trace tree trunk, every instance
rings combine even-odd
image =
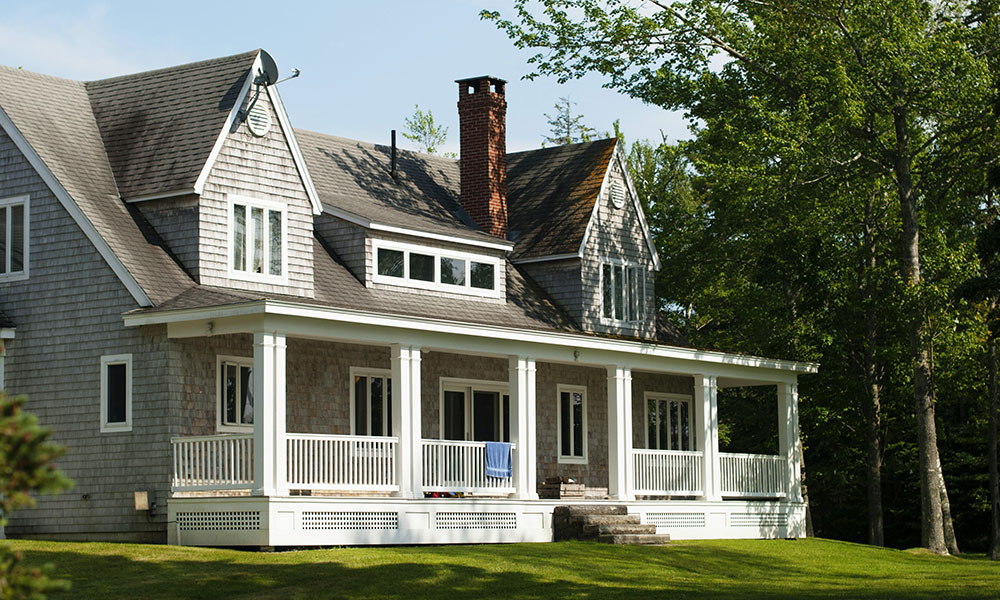
[[[867,493],[868,515],[868,544],[884,547],[884,533],[881,478],[882,452],[880,434],[880,386],[876,381],[868,384],[869,396],[866,400],[865,414],[866,420],[865,427],[866,449]]]
[[[934,404],[930,386],[930,364],[928,352],[923,343],[923,319],[920,309],[909,317],[909,337],[913,371],[914,405],[916,415],[921,497],[921,544],[937,554],[947,554],[944,537],[938,469],[938,455]],[[893,167],[900,204],[902,225],[901,250],[901,274],[905,285],[912,290],[921,282],[919,254],[919,227],[917,201],[914,193],[909,152],[909,132],[906,108],[901,98],[893,110],[896,145],[893,157]]]
[[[880,379],[875,352],[878,343],[877,328],[875,276],[876,260],[875,234],[873,224],[876,196],[871,194],[865,207],[864,242],[861,282],[862,302],[865,308],[865,338],[862,367],[867,396],[863,401],[862,413],[865,419],[866,469],[868,516],[868,544],[884,547],[884,530],[881,479],[882,456],[881,435]]]
[[[950,502],[943,474],[943,470],[940,463],[940,454],[938,460],[938,475],[942,512],[943,529],[946,545],[950,554],[956,555],[960,554],[954,529],[953,521],[950,508]]]
[[[990,496],[991,512],[991,540],[990,559],[995,560],[1000,560],[1000,478],[998,474],[998,377],[996,341],[992,337],[989,341],[989,387],[990,405],[988,445],[989,451]]]

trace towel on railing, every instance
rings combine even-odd
[[[504,442],[491,442],[487,441],[485,444],[486,453],[485,451],[486,474],[488,477],[501,478],[508,478],[512,476],[511,457],[511,444]]]

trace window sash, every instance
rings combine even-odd
[[[28,213],[26,202],[13,202],[0,206],[0,274],[21,274],[25,272],[25,258],[27,254]]]
[[[605,320],[623,323],[634,323],[639,321],[643,318],[645,293],[645,279],[644,270],[634,263],[602,262],[601,267],[601,283],[602,315]]]
[[[231,427],[248,427],[254,424],[253,414],[254,407],[253,386],[253,365],[247,362],[223,361],[220,364],[220,417],[219,421],[222,426]]]
[[[560,389],[559,394],[559,439],[560,458],[567,459],[586,459],[586,393],[582,390],[574,390]]]
[[[352,423],[353,435],[376,436],[392,436],[392,382],[389,376],[373,374],[354,374],[354,418]]]
[[[284,210],[255,204],[243,201],[233,201],[232,206],[232,249],[232,271],[258,277],[280,277],[284,275],[285,250],[284,227]]]
[[[477,295],[496,296],[499,290],[499,260],[487,256],[454,252],[442,251],[429,247],[419,247],[398,243],[386,243],[376,240],[373,247],[375,258],[375,282],[412,287]]]
[[[692,404],[691,399],[677,398],[649,397],[646,404],[647,420],[647,448],[651,449],[688,451],[693,449]]]

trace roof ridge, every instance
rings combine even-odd
[[[539,152],[553,152],[559,150],[566,150],[586,145],[593,145],[610,142],[617,142],[619,138],[613,137],[609,137],[596,140],[586,141],[547,147],[543,147],[515,152],[508,152],[507,155],[508,156]]]
[[[92,84],[99,84],[112,83],[149,76],[153,76],[159,74],[184,68],[188,68],[200,66],[207,66],[234,59],[241,58],[250,58],[263,50],[259,48],[254,50],[225,56],[196,61],[155,69],[136,72],[112,77],[86,81],[82,82],[89,87]]]
[[[385,144],[349,138],[312,130],[297,128],[293,128],[296,134],[301,133],[323,137],[338,141],[355,143],[359,145],[374,148],[380,147],[391,148],[391,144]],[[427,157],[433,159],[451,162],[457,162],[459,159],[402,148],[397,146],[397,152],[404,153],[420,157]]]
[[[76,84],[83,86],[85,82],[77,80],[55,76],[17,67],[13,67],[6,65],[0,65],[0,70],[7,71],[21,75],[29,76],[40,79]]]

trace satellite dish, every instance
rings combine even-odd
[[[278,68],[274,60],[269,53],[263,50],[260,51],[261,70],[254,81],[256,83],[268,86],[275,84],[278,79]]]

